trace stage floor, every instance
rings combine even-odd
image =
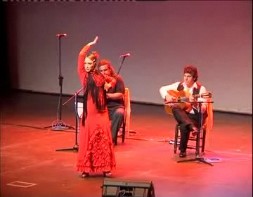
[[[210,162],[213,166],[200,162],[194,161],[179,163],[180,158],[173,151],[173,145],[168,142],[174,138],[175,121],[171,116],[165,113],[163,106],[149,105],[132,103],[130,129],[123,145],[120,140],[115,149],[117,166],[110,180],[115,181],[121,180],[130,183],[140,182],[153,183],[156,197],[228,197],[252,197],[252,116],[248,115],[214,112],[214,127],[207,140],[205,155],[202,156],[204,160]],[[99,173],[83,180],[75,168],[77,153],[72,149],[76,144],[76,134],[75,129],[62,130],[58,131],[52,130],[52,125],[59,115],[58,104],[59,96],[43,94],[19,91],[9,95],[2,99],[1,104],[1,193],[1,197],[102,197],[102,186],[105,179]],[[61,110],[61,120],[68,125],[75,128],[75,118],[74,101],[70,100]],[[194,150],[189,150],[187,158],[195,158]],[[67,101],[70,97],[63,96],[63,102]],[[70,149],[66,152],[65,148]]]

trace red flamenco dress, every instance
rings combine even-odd
[[[107,108],[105,104],[104,80],[104,78],[95,71],[89,74],[84,71],[83,64],[84,53],[82,58],[79,57],[79,68],[78,72],[84,87],[83,106],[83,114],[82,119],[80,125],[79,146],[77,160],[77,171],[88,173],[94,173],[109,172],[114,169],[116,165],[111,133],[111,129],[109,117]]]

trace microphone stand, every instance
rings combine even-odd
[[[176,161],[179,163],[183,162],[196,161],[197,161],[207,164],[211,166],[213,166],[213,164],[208,162],[202,157],[200,155],[200,150],[199,152],[200,146],[200,136],[202,131],[203,133],[203,127],[202,129],[203,123],[203,116],[201,110],[202,103],[213,103],[212,101],[210,102],[206,102],[198,101],[197,104],[198,102],[199,112],[199,123],[198,130],[196,138],[196,149],[195,158],[191,159],[183,160]],[[174,143],[176,143],[175,141]]]
[[[58,149],[55,151],[71,151],[78,152],[79,145],[78,144],[78,137],[79,127],[79,123],[78,106],[78,97],[79,93],[83,90],[83,87],[77,91],[73,96],[66,101],[63,105],[67,104],[68,102],[74,98],[76,99],[74,99],[75,105],[75,116],[76,114],[75,123],[75,143],[73,147],[69,148]]]
[[[61,71],[61,38],[67,35],[65,34],[58,34],[56,35],[58,38],[58,42],[59,60],[59,78],[58,76],[59,81],[60,91],[58,104],[57,113],[57,120],[53,122],[51,126],[44,127],[45,128],[49,128],[51,127],[51,130],[58,131],[69,129],[73,129],[75,128],[66,124],[62,121],[62,95],[63,77]]]

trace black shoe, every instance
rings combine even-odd
[[[114,146],[118,145],[117,144],[117,139],[113,139],[112,141]]]
[[[89,173],[85,172],[83,172],[81,176],[83,177],[81,178],[84,178],[89,177]]]
[[[107,172],[103,172],[104,177],[111,177],[112,175],[113,174],[109,171]]]
[[[186,151],[180,151],[179,156],[179,157],[184,158],[182,157],[186,157]]]

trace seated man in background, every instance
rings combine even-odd
[[[117,135],[120,128],[124,120],[124,111],[125,113],[124,105],[124,101],[125,85],[123,79],[119,75],[115,73],[114,69],[110,61],[106,59],[102,59],[99,63],[98,65],[98,69],[100,73],[101,73],[108,78],[109,77],[113,78],[111,79],[112,83],[108,83],[105,85],[107,101],[107,105],[111,122],[112,137],[114,145],[117,145]]]
[[[198,73],[197,68],[192,65],[185,65],[183,73],[183,81],[175,82],[170,85],[162,86],[160,89],[160,94],[169,110],[170,110],[178,124],[180,128],[181,135],[179,149],[180,150],[179,157],[186,157],[186,150],[190,134],[191,131],[194,136],[199,131],[198,128],[200,121],[200,116],[199,112],[201,111],[204,119],[206,115],[207,104],[202,102],[200,111],[199,106],[196,101],[206,101],[206,99],[199,95],[208,95],[206,88],[197,82],[198,78]],[[177,101],[180,100],[180,102]]]

